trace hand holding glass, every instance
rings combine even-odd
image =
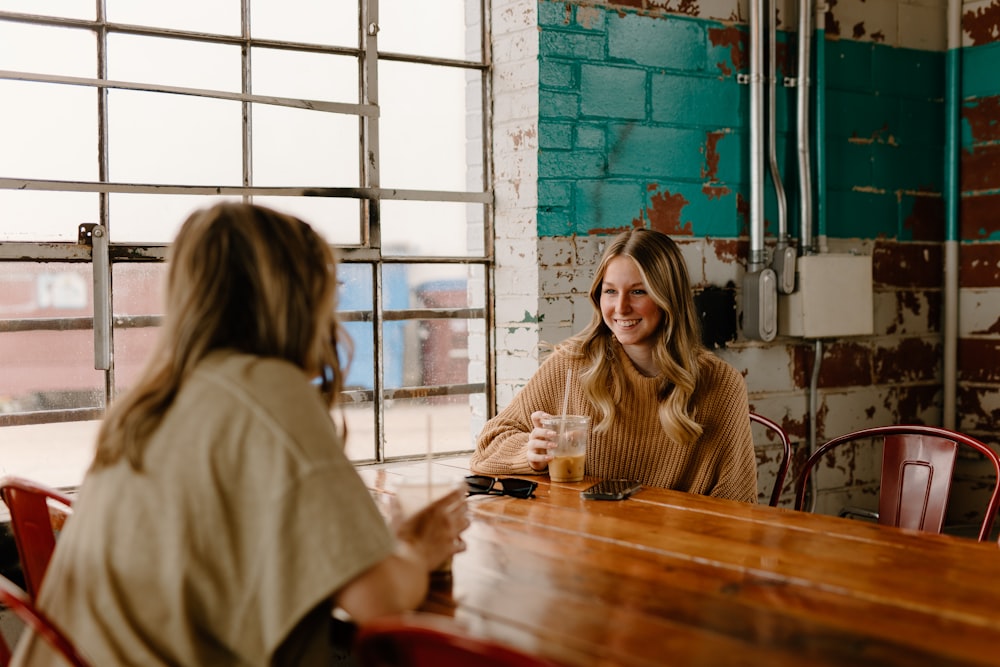
[[[550,450],[554,458],[550,461],[548,467],[550,480],[557,482],[575,482],[583,480],[585,468],[586,453],[590,437],[590,417],[582,415],[552,415],[542,419],[542,426],[556,432],[556,447]]]

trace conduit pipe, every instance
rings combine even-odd
[[[750,56],[749,61],[750,115],[750,247],[747,268],[743,282],[743,331],[748,338],[766,341],[773,340],[777,332],[777,280],[774,270],[767,266],[767,257],[764,242],[764,161],[765,155],[763,145],[764,122],[763,75],[763,25],[764,0],[750,0]]]
[[[959,262],[959,202],[960,196],[959,173],[960,160],[959,147],[959,117],[961,82],[960,75],[961,45],[961,0],[949,0],[947,18],[948,47],[946,57],[946,71],[944,195],[946,226],[944,247],[943,335],[943,397],[942,426],[954,430],[956,419],[958,313],[959,286],[958,282]]]
[[[797,120],[796,124],[800,203],[800,246],[803,254],[814,253],[813,238],[813,196],[811,178],[810,131],[810,116],[809,112],[811,80],[810,73],[811,61],[810,60],[813,6],[810,0],[799,0],[798,43]]]
[[[777,144],[777,104],[776,91],[779,84],[780,73],[778,69],[776,50],[777,38],[777,9],[773,4],[768,9],[768,94],[767,117],[768,148],[770,172],[777,202],[778,223],[777,240],[772,260],[772,266],[776,275],[778,293],[789,294],[795,291],[796,250],[789,242],[787,215],[787,200],[783,182],[778,163]]]
[[[825,74],[826,41],[825,36],[825,17],[828,6],[823,0],[816,0],[814,33],[815,39],[814,57],[815,61],[815,88],[814,125],[815,129],[814,140],[814,174],[816,193],[817,248],[819,253],[828,253],[827,230],[825,143],[825,89],[826,85]]]

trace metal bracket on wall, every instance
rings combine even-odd
[[[107,370],[111,369],[110,308],[110,295],[109,250],[106,227],[95,223],[81,223],[78,229],[78,244],[92,246],[93,297],[94,369]]]

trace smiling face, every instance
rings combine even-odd
[[[664,318],[664,313],[649,294],[638,267],[634,260],[627,256],[619,255],[608,262],[601,284],[600,297],[600,308],[604,322],[634,361],[641,367],[650,357],[650,352],[657,338],[657,334]]]

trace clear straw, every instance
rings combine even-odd
[[[572,373],[572,369],[567,369],[565,387],[561,415],[564,422],[568,409],[569,396]]]
[[[432,476],[433,472],[432,455],[432,418],[429,413],[427,416],[426,435],[427,437],[425,461],[426,459],[426,491],[427,503],[429,504],[432,499]]]

